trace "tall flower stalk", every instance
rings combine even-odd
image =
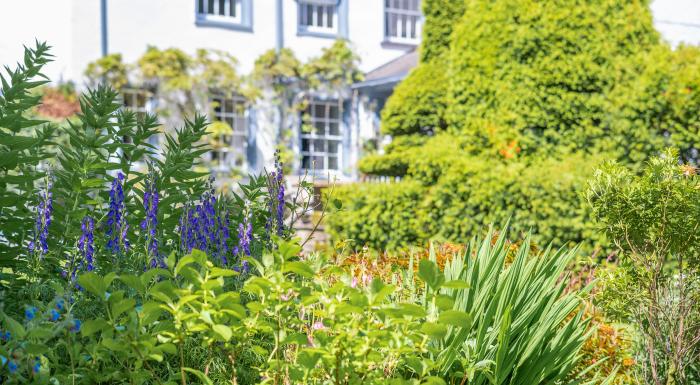
[[[88,272],[95,269],[94,256],[94,220],[90,217],[86,215],[81,224],[81,228],[82,234],[78,242],[78,248],[82,257],[81,265],[84,265]]]
[[[36,209],[36,213],[35,226],[32,240],[30,242],[28,247],[30,254],[37,253],[41,260],[48,252],[48,232],[52,219],[53,208],[52,199],[52,182],[50,174],[47,174],[44,187],[39,193],[39,200]]]
[[[285,201],[285,184],[283,168],[283,164],[280,159],[279,151],[275,151],[275,170],[269,175],[268,182],[269,204],[269,215],[266,227],[269,237],[273,234],[280,236],[284,235],[285,229],[284,221]]]
[[[145,215],[145,219],[141,222],[141,227],[144,232],[146,239],[146,250],[149,257],[149,264],[151,268],[159,267],[164,267],[164,262],[160,255],[158,247],[157,229],[158,221],[158,213],[159,195],[157,187],[157,177],[155,173],[151,172],[146,180],[144,190],[143,203]]]
[[[229,230],[230,222],[228,212],[224,209],[217,210],[217,200],[213,188],[209,188],[202,196],[198,203],[191,203],[186,206],[180,219],[178,228],[180,235],[180,247],[183,252],[188,253],[195,248],[206,252],[214,258],[219,260],[223,266],[229,263],[230,250],[228,245],[230,236]]]
[[[113,253],[118,253],[127,251],[130,245],[127,238],[128,224],[126,218],[126,209],[124,201],[124,195],[123,188],[124,176],[121,172],[113,179],[109,195],[109,210],[106,223],[107,249]]]

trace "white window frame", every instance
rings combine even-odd
[[[385,41],[394,43],[415,45],[420,42],[422,31],[423,18],[421,10],[421,0],[384,0],[384,35]],[[416,9],[411,9],[414,4]],[[391,33],[395,30],[395,36]],[[402,36],[405,31],[406,37]],[[392,24],[395,26],[392,30]]]
[[[331,34],[336,35],[339,30],[339,4],[336,2],[325,4],[312,1],[298,0],[298,5],[297,10],[298,14],[297,21],[298,31],[301,33],[305,33],[327,35]],[[332,8],[331,27],[328,26],[328,8]],[[308,24],[309,8],[314,9],[311,13],[311,25]],[[321,26],[319,26],[319,9],[325,10],[321,13],[322,21]]]
[[[241,27],[248,27],[246,20],[245,13],[252,4],[251,0],[195,0],[195,5],[196,19],[197,23],[213,25]],[[223,14],[221,14],[221,7],[223,4]],[[234,11],[234,15],[231,15],[232,8]],[[208,9],[212,10],[211,14]]]
[[[246,99],[240,95],[219,93],[215,92],[210,95],[209,102],[212,107],[212,121],[223,121],[230,125],[233,132],[231,135],[225,135],[222,139],[227,146],[217,149],[212,150],[210,158],[211,162],[218,161],[218,169],[223,170],[230,170],[235,167],[245,169],[248,165],[247,152],[250,126],[249,113]],[[227,101],[230,101],[233,107],[230,112],[227,107]],[[219,111],[216,111],[215,103],[219,103]],[[243,146],[237,147],[234,143],[241,143]],[[242,115],[236,110],[241,107]],[[237,127],[240,122],[244,127]],[[237,156],[234,160],[229,155]],[[233,140],[238,137],[239,141]]]
[[[306,170],[312,173],[337,173],[341,171],[343,163],[343,131],[342,108],[341,103],[337,100],[332,99],[326,100],[315,99],[310,102],[305,114],[302,118],[302,126],[300,134],[300,141],[301,169]],[[336,158],[336,168],[329,168],[329,159]],[[317,106],[323,106],[323,116],[316,116]],[[329,143],[335,142],[337,147],[335,152],[329,151]],[[332,123],[337,125],[337,133],[332,135],[331,130]],[[323,145],[323,149],[319,150],[315,147],[320,140]],[[331,117],[331,110],[334,106],[337,112],[335,117]],[[322,167],[313,161],[322,158],[323,163]],[[323,127],[323,132],[318,132],[317,128],[319,125]],[[311,130],[305,130],[303,126],[310,126]],[[304,141],[308,142],[305,150]],[[308,158],[308,162],[304,161]]]

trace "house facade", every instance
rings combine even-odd
[[[4,65],[22,57],[22,44],[30,44],[36,39],[48,41],[52,46],[56,61],[48,65],[45,72],[54,81],[73,81],[80,87],[84,82],[84,71],[89,63],[109,53],[120,53],[126,63],[135,62],[149,46],[178,48],[190,54],[201,48],[222,50],[238,58],[240,73],[246,74],[252,71],[255,59],[270,49],[291,48],[301,61],[317,56],[337,39],[346,39],[361,59],[360,70],[365,73],[365,80],[339,92],[314,95],[304,113],[307,122],[297,119],[291,138],[284,142],[294,155],[293,172],[298,175],[311,172],[318,178],[328,177],[350,181],[359,178],[355,165],[366,149],[379,148],[385,140],[379,130],[379,113],[394,87],[417,63],[416,48],[420,41],[423,20],[420,0],[21,0],[3,4],[4,17],[0,27],[0,60]],[[210,120],[224,122],[232,129],[210,155],[212,171],[225,176],[235,169],[239,174],[256,173],[271,165],[273,152],[280,141],[280,131],[284,120],[271,106],[264,103],[251,104],[236,95],[223,92],[209,95],[213,105]],[[697,44],[700,40],[700,0],[654,0],[652,9],[656,26],[671,44]],[[159,103],[149,90],[128,87],[122,91],[124,105],[139,113],[155,111]],[[314,130],[302,130],[303,122]]]
[[[0,33],[7,37],[0,40],[0,57],[3,63],[21,58],[21,44],[30,44],[36,39],[48,41],[57,60],[46,67],[46,75],[56,81],[74,81],[79,87],[86,82],[83,73],[90,62],[110,53],[120,53],[126,63],[135,62],[150,45],[163,49],[174,47],[191,54],[201,48],[225,51],[237,57],[239,72],[245,74],[252,72],[255,59],[270,49],[290,48],[302,62],[318,55],[338,39],[346,39],[361,60],[360,71],[369,73],[407,55],[413,57],[421,35],[422,18],[420,0],[22,0],[3,6],[9,16],[0,26]],[[365,141],[378,141],[378,110],[398,79],[394,73],[389,81],[380,81],[383,85],[375,100],[373,92],[377,78],[370,76],[366,79],[376,81],[330,94],[320,94],[313,97],[304,113],[313,130],[301,130],[301,123],[289,145],[295,156],[293,171],[297,174],[312,172],[317,176],[351,180],[358,177],[354,165],[360,156]],[[211,154],[213,168],[222,173],[235,168],[242,173],[257,172],[271,164],[281,121],[268,106],[251,104],[233,94],[211,94],[213,105],[211,120],[225,122],[233,129],[225,138],[225,145],[217,147]],[[139,113],[155,111],[157,101],[148,90],[127,88],[122,92],[125,106]]]

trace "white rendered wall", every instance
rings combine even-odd
[[[654,22],[656,29],[660,31],[663,38],[672,45],[675,46],[682,43],[687,44],[700,45],[700,0],[654,0],[651,5],[652,12],[654,17]]]

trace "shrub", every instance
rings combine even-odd
[[[445,54],[449,51],[451,36],[454,26],[464,14],[466,2],[462,1],[442,0],[425,0],[423,3],[423,12],[425,20],[421,45],[420,50],[420,58],[422,62],[426,63],[434,59],[443,58]]]
[[[641,175],[637,175],[618,164],[611,163],[598,170],[587,191],[588,200],[606,232],[623,254],[621,267],[603,281],[604,285],[598,298],[608,313],[622,320],[631,322],[641,334],[641,344],[645,365],[642,374],[649,383],[662,384],[685,383],[698,374],[692,366],[700,355],[700,274],[699,267],[700,238],[696,230],[700,225],[697,214],[700,210],[700,184],[693,166],[678,164],[676,151],[668,151],[661,156],[651,160]]]
[[[336,188],[335,197],[343,202],[343,210],[328,217],[329,232],[334,239],[339,240],[349,239],[360,245],[369,245],[379,249],[401,247],[415,244],[426,239],[422,231],[421,220],[418,207],[425,192],[421,185],[413,181],[386,184],[360,184]]]
[[[618,141],[609,130],[609,93],[615,87],[629,87],[630,80],[636,75],[632,70],[641,53],[658,44],[658,37],[653,28],[647,2],[642,0],[628,1],[599,0],[585,3],[567,0],[552,1],[534,4],[530,1],[517,0],[487,1],[468,1],[466,15],[454,29],[450,61],[450,102],[447,117],[451,131],[477,140],[483,151],[492,154],[505,143],[515,140],[526,154],[538,152],[551,156],[574,150],[593,152],[604,150]],[[618,133],[634,137],[634,133]]]
[[[420,159],[411,163],[407,176],[402,182],[385,185],[364,184],[340,188],[337,196],[343,203],[344,208],[328,217],[329,232],[335,240],[351,239],[358,244],[378,249],[395,248],[424,243],[432,239],[465,242],[488,224],[510,221],[510,235],[517,237],[532,230],[534,241],[538,243],[552,242],[556,246],[581,242],[583,251],[590,252],[597,248],[606,247],[605,239],[591,222],[591,212],[581,194],[599,159],[581,154],[573,155],[563,161],[548,159],[527,162],[522,160],[488,161],[478,157],[460,155],[459,145],[449,135],[430,139],[426,146],[414,151],[409,155]]]
[[[428,134],[443,130],[446,126],[444,114],[448,104],[447,92],[448,78],[443,64],[438,62],[432,62],[418,66],[400,83],[395,88],[381,112],[382,124],[381,128],[383,133],[393,135]]]

